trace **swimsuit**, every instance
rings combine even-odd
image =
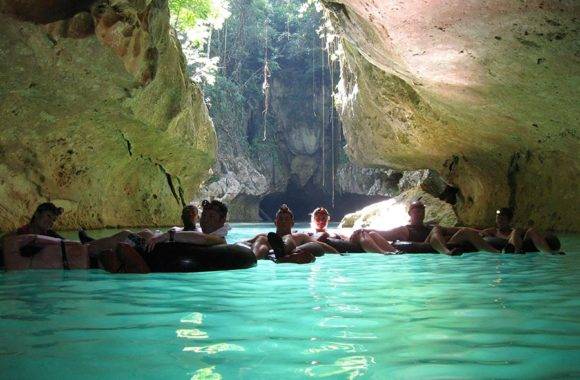
[[[415,242],[425,242],[431,231],[434,226],[426,225],[407,225],[406,227],[409,233],[408,241]]]

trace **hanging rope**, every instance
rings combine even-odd
[[[321,123],[322,131],[322,186],[324,189],[325,185],[325,136],[325,89],[324,72],[325,68],[324,61],[324,41],[321,37],[321,77],[322,97],[321,101],[322,109],[322,125]]]
[[[264,57],[263,76],[262,91],[264,95],[264,107],[263,116],[264,120],[263,135],[263,141],[266,141],[267,137],[267,119],[269,107],[270,86],[269,82],[269,78],[271,74],[269,67],[268,60],[268,25],[270,19],[266,18],[264,23],[265,33],[265,52]]]
[[[290,19],[290,15],[291,13],[289,9],[290,1],[291,0],[286,0],[286,10],[287,16],[286,25],[286,29],[287,41],[290,41],[290,33],[289,29]]]
[[[316,72],[314,68],[315,59],[316,39],[316,35],[313,36],[311,53],[312,63],[311,67],[312,69],[312,107],[313,115],[316,116],[315,94],[315,74]]]
[[[331,145],[332,161],[331,159],[332,167],[332,206],[334,209],[335,201],[335,178],[336,174],[335,157],[335,137],[334,114],[334,96],[333,98],[334,90],[334,62],[329,58],[329,66],[331,85],[331,101],[330,107],[331,117]],[[331,48],[329,48],[329,53],[334,50]],[[332,41],[329,46],[332,47]]]

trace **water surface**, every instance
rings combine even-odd
[[[0,372],[5,379],[133,378],[138,379],[238,379],[359,378],[533,378],[580,377],[580,235],[570,235],[562,238],[568,256],[467,254],[463,256],[423,255],[384,256],[373,254],[342,256],[328,255],[309,265],[277,265],[267,260],[248,270],[182,274],[111,275],[101,271],[30,271],[0,274]],[[231,236],[234,241],[268,229],[264,224],[236,224]]]

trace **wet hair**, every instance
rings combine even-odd
[[[330,215],[327,209],[323,207],[319,207],[315,209],[311,214],[313,216],[317,214],[323,214],[329,217],[330,217]]]
[[[217,211],[220,216],[224,218],[227,216],[228,210],[227,206],[223,203],[217,200],[207,201],[209,200],[202,200],[201,205],[203,210],[210,209]]]
[[[292,216],[293,219],[294,217],[293,213],[291,210],[286,204],[282,204],[276,214],[276,217],[277,219],[280,214],[288,214]]]
[[[50,212],[57,216],[61,215],[64,211],[62,207],[58,207],[54,204],[50,202],[47,202],[40,204],[36,209],[34,213],[31,218],[31,221],[33,221],[37,218],[43,213],[46,212]]]
[[[408,208],[409,213],[412,209],[416,208],[420,208],[425,209],[425,207],[424,203],[420,200],[412,201]]]
[[[195,214],[197,215],[198,213],[198,209],[195,205],[191,204],[189,204],[184,207],[182,211],[181,218],[184,226],[184,230],[187,231],[194,231],[196,230],[195,221],[196,220],[192,221],[189,216],[190,210],[195,210]]]
[[[513,217],[513,211],[512,209],[507,207],[504,207],[497,210],[496,213],[498,215],[506,216],[510,221]]]

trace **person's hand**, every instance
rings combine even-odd
[[[167,241],[169,237],[167,233],[163,233],[163,234],[158,235],[148,240],[146,247],[147,252],[151,252],[155,247],[156,244],[162,242]]]
[[[359,241],[361,237],[364,230],[365,229],[359,229],[354,231],[353,231],[350,237],[350,242],[355,243]]]
[[[328,232],[323,232],[318,236],[316,240],[322,242],[327,242],[330,235]]]

